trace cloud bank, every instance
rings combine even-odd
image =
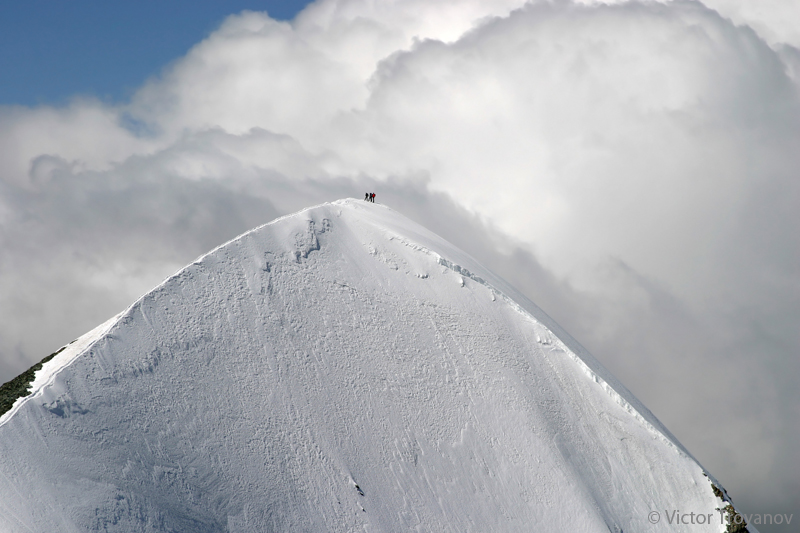
[[[380,200],[413,217],[466,250],[528,294],[611,369],[725,485],[746,513],[800,513],[800,458],[794,445],[800,438],[800,357],[800,249],[795,233],[800,224],[800,150],[800,37],[791,21],[800,16],[792,3],[731,0],[603,3],[585,2],[320,0],[288,24],[251,11],[229,17],[220,28],[118,107],[83,99],[62,108],[0,108],[0,382],[7,379],[116,312],[196,256],[251,227],[310,204],[375,190]]]

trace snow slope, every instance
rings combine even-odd
[[[311,208],[257,228],[205,255],[161,284],[119,316],[81,338],[37,373],[33,392],[0,419],[0,531],[197,531],[426,531],[449,532],[530,531],[725,531],[716,508],[722,506],[701,466],[629,392],[531,302],[447,242],[386,207],[357,200],[343,200]],[[669,525],[663,510],[712,514],[711,525]],[[662,513],[658,525],[647,520],[653,510]]]

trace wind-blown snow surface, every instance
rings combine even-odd
[[[721,507],[702,468],[638,401],[534,305],[447,242],[383,206],[356,200],[343,200],[305,210],[253,230],[202,257],[147,294],[124,313],[75,344],[84,346],[46,364],[35,381],[35,392],[0,419],[0,529],[7,531],[458,531],[725,531],[714,508]],[[672,509],[714,515],[712,526],[650,524],[647,513]]]

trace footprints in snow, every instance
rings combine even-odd
[[[358,484],[355,481],[351,476],[350,481],[350,483],[361,496],[365,496],[365,494]]]
[[[360,496],[364,497],[365,493],[355,481],[354,479],[350,478],[350,482],[352,486],[353,486]],[[362,512],[366,512],[366,510],[363,505],[362,506],[359,502],[359,507],[361,508]]]

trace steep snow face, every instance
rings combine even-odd
[[[385,207],[354,199],[315,207],[255,229],[204,256],[161,284],[114,320],[92,332],[43,368],[34,383],[34,392],[0,420],[0,530],[5,531],[432,531],[724,531],[715,508],[721,505],[701,467],[633,396],[531,303],[447,242]],[[711,514],[711,524],[669,525],[663,510]],[[663,515],[658,525],[647,520],[654,509]]]

